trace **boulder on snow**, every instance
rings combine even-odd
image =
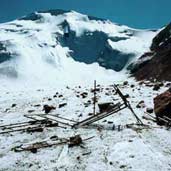
[[[98,105],[100,113],[106,112],[107,111],[113,108],[114,104],[110,102],[106,103],[99,103]]]
[[[63,104],[59,104],[59,108],[61,108],[67,105],[67,103],[61,103]]]
[[[160,118],[164,118],[164,116],[170,118],[171,120],[171,87],[170,89],[159,95],[154,98],[154,111],[156,116],[157,122],[157,123],[161,125],[164,124],[163,120],[162,122]]]
[[[148,113],[153,113],[154,109],[153,111],[153,108],[147,108],[146,111]]]
[[[136,106],[136,108],[144,108],[145,106],[145,102],[143,100],[139,102]]]
[[[51,110],[57,109],[55,108],[57,107],[47,105],[45,105],[44,104],[43,109],[47,115]]]
[[[128,85],[128,81],[124,81],[123,84],[124,86]]]
[[[163,82],[158,82],[154,84],[153,90],[157,91],[163,86],[164,86]]]
[[[84,92],[80,94],[82,98],[86,98],[88,95],[88,93],[86,92]]]
[[[11,107],[13,108],[17,106],[17,104],[12,104]]]

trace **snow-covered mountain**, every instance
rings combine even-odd
[[[100,19],[81,14],[73,11],[51,10],[52,11],[41,12],[37,12],[8,23],[0,24],[0,77],[6,80],[6,78],[24,79],[28,81],[35,81],[39,80],[43,82],[48,82],[56,80],[58,82],[87,81],[91,79],[104,80],[107,74],[107,79],[111,80],[115,76],[119,74],[114,71],[122,71],[121,73],[125,72],[124,68],[130,61],[135,60],[145,52],[148,51],[151,44],[152,38],[156,35],[156,31],[144,30],[138,30],[130,28],[126,26],[113,23],[107,20]],[[117,78],[121,78],[120,74]]]
[[[153,108],[153,98],[166,91],[170,85],[166,83],[161,84],[151,83],[148,81],[138,82],[127,74],[127,68],[131,63],[136,64],[143,59],[147,59],[152,52],[150,52],[150,46],[155,48],[154,53],[162,44],[161,49],[165,45],[163,50],[164,54],[170,55],[170,36],[170,28],[159,34],[158,38],[153,38],[160,31],[138,30],[104,20],[84,15],[71,11],[54,10],[52,11],[34,13],[17,20],[8,23],[0,24],[0,136],[0,171],[28,171],[26,170],[39,171],[45,170],[52,171],[56,170],[63,171],[117,171],[147,171],[167,171],[171,170],[171,146],[169,124],[168,122],[167,127],[156,125]],[[129,101],[131,106],[135,113],[142,121],[145,125],[136,125],[136,119],[130,110],[126,108],[110,116],[111,112],[105,114],[107,117],[83,128],[73,129],[69,127],[70,124],[62,124],[62,118],[66,118],[65,121],[76,123],[92,116],[94,109],[94,99],[95,101],[96,114],[99,114],[99,104],[108,102],[112,103],[115,110],[119,104],[124,105],[122,101],[113,88],[113,83],[117,84],[122,93]],[[51,108],[49,116],[56,116],[56,122],[52,119],[53,123],[57,123],[56,127],[47,127],[43,118],[42,123],[33,121],[30,117],[33,116],[47,118],[44,109],[45,105]],[[76,135],[80,135],[83,140],[82,145],[69,148],[68,144],[62,144],[60,140],[67,140]],[[154,56],[153,62],[141,71],[151,75],[149,68],[152,66],[160,69],[162,65],[171,62],[162,56],[160,61],[156,61]],[[21,152],[16,152],[16,148],[28,147],[33,145],[34,149]],[[50,141],[53,145],[59,140],[61,145],[52,146],[47,147]],[[97,82],[97,88],[94,92],[93,82],[96,78]],[[37,149],[36,147],[42,144],[48,148]],[[159,86],[160,90],[154,90],[156,85]],[[163,33],[167,35],[167,41],[165,35],[163,39]],[[33,132],[29,132],[30,128],[33,128]],[[156,53],[158,58],[161,53]],[[22,130],[21,126],[27,128]],[[96,97],[93,96],[95,91]],[[14,132],[11,132],[14,127]]]

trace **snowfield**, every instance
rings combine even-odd
[[[153,92],[152,87],[147,87],[144,85],[140,85],[132,80],[129,80],[129,85],[123,87],[120,81],[120,88],[124,94],[130,94],[129,100],[137,115],[141,118],[143,122],[150,125],[151,129],[147,129],[137,130],[125,128],[124,125],[132,123],[136,123],[136,121],[129,109],[125,109],[122,111],[100,121],[98,121],[94,127],[74,129],[51,128],[47,128],[41,133],[33,133],[19,132],[0,135],[0,170],[6,171],[41,170],[62,170],[74,171],[78,170],[95,171],[93,170],[100,171],[106,170],[111,171],[120,171],[124,170],[135,171],[142,171],[147,170],[154,171],[158,170],[166,171],[171,170],[171,151],[170,130],[168,130],[164,127],[157,126],[154,122],[142,119],[142,116],[147,116],[145,108],[138,109],[136,106],[140,100],[144,100],[146,107],[153,107],[153,99],[159,92]],[[44,104],[54,105],[57,109],[52,111],[51,113],[60,115],[76,121],[80,121],[87,117],[89,113],[92,113],[93,109],[92,99],[93,95],[90,91],[93,86],[78,86],[61,87],[61,88],[53,87],[36,89],[9,91],[1,91],[0,102],[0,118],[1,125],[12,123],[27,121],[28,119],[23,116],[26,115],[30,115],[29,110],[33,110],[33,114],[43,114],[42,108]],[[85,142],[84,148],[79,147],[68,148],[68,145],[55,146],[42,149],[39,149],[37,153],[25,152],[15,152],[11,149],[22,144],[37,142],[50,139],[54,135],[66,138],[77,134],[81,135],[83,139],[93,136],[95,137]],[[117,101],[117,97],[112,94],[113,88],[109,85],[100,84],[101,91],[97,93],[98,102]],[[112,130],[113,124],[118,125],[122,125],[123,129],[122,131]],[[83,92],[88,92],[88,97],[84,98],[76,96]],[[67,103],[67,105],[62,108],[57,107],[62,103]],[[91,100],[91,104],[87,107],[84,107],[88,100]],[[57,98],[52,97],[57,93],[58,91],[58,96]],[[136,86],[133,88],[129,88],[132,84]],[[159,91],[162,92],[167,88],[163,88]],[[10,106],[15,103],[16,107],[12,107]],[[39,108],[34,106],[40,104]],[[97,125],[101,126],[100,130],[97,126]],[[62,98],[58,97],[62,94]],[[52,100],[48,101],[50,97]]]

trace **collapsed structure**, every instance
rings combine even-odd
[[[0,126],[0,134],[3,134],[15,132],[22,131],[30,133],[37,132],[42,132],[47,128],[51,128],[58,127],[64,129],[78,129],[84,127],[86,127],[94,123],[114,114],[126,108],[128,108],[132,113],[136,120],[136,124],[140,126],[140,125],[143,126],[144,125],[142,121],[140,119],[135,113],[126,97],[122,93],[119,88],[115,85],[113,85],[114,90],[115,94],[119,95],[121,101],[115,104],[114,103],[108,108],[102,112],[96,114],[95,111],[95,107],[94,110],[94,115],[87,118],[78,122],[74,120],[57,115],[51,114],[50,113],[40,114],[24,115],[25,117],[29,119],[30,120],[26,122],[16,123],[5,125]],[[48,142],[44,143],[38,142],[40,143],[32,144],[30,148],[30,146],[24,147],[25,146],[20,146],[15,149],[15,151],[25,151],[23,150],[35,152],[40,148],[50,147],[54,145],[68,144],[72,146],[73,145],[77,144],[78,146],[82,141],[79,136],[79,143],[77,143],[78,136],[74,138],[67,139],[62,139],[48,143]],[[95,96],[94,98],[94,107],[95,105]],[[96,93],[93,94],[96,95]],[[76,140],[74,139],[77,138]]]

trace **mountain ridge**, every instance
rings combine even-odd
[[[74,71],[72,67],[74,63],[75,70],[73,74],[79,77],[83,74],[85,76],[88,71],[86,68],[84,72],[77,73],[77,70],[82,70],[83,65],[91,70],[103,72],[106,77],[108,76],[104,73],[113,70],[113,75],[117,73],[115,71],[124,71],[126,66],[131,60],[135,60],[142,54],[148,50],[150,46],[150,42],[156,33],[154,31],[133,29],[124,25],[120,25],[113,23],[108,20],[95,20],[95,18],[90,18],[86,15],[81,14],[74,11],[66,12],[62,10],[52,10],[51,13],[46,12],[40,13],[37,12],[14,21],[0,25],[0,57],[1,61],[0,66],[0,76],[3,77],[4,75],[8,77],[27,78],[27,80],[35,77],[35,79],[43,79],[43,73],[48,73],[49,80],[61,80],[64,75],[69,82],[70,79],[69,73]],[[66,21],[69,28],[68,36],[65,36],[65,28],[64,24]],[[100,75],[96,74],[97,79],[104,74]],[[30,70],[30,65],[33,70]]]

